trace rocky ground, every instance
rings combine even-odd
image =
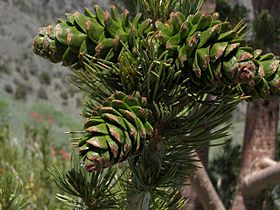
[[[72,0],[62,0],[58,1],[54,0],[1,0],[0,3],[0,88],[10,94],[16,99],[23,100],[35,100],[40,99],[47,100],[56,105],[70,111],[75,111],[81,102],[81,97],[76,88],[68,82],[69,74],[67,69],[58,64],[53,64],[46,60],[35,55],[32,51],[32,41],[37,32],[39,27],[55,23],[57,18],[63,17],[66,12],[82,11],[84,7],[90,8],[97,3],[103,7],[107,6],[109,1],[99,0],[101,1],[83,0],[76,1]]]

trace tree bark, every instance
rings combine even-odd
[[[252,197],[257,196],[266,189],[268,189],[275,185],[280,183],[280,163],[276,163],[266,168],[246,176],[243,181],[243,187],[242,185],[243,191],[244,193]]]
[[[196,191],[199,200],[205,210],[226,210],[219,196],[215,190],[204,167],[201,161],[198,161],[197,166],[200,167],[196,170],[194,175],[190,177],[191,185],[192,189]],[[199,159],[198,155],[196,159]]]
[[[202,6],[202,8],[201,8],[204,13],[209,13],[209,14],[215,11],[216,5],[216,4],[214,0],[204,0],[204,2]]]
[[[185,204],[182,210],[202,210],[203,208],[200,202],[199,203],[199,199],[198,195],[193,186],[193,184],[189,184],[191,185],[184,185],[182,188],[182,193],[184,196],[189,198],[188,202]],[[200,165],[202,163],[204,167],[204,170],[206,170],[208,162],[208,159],[209,147],[205,147],[207,148],[202,149],[199,151],[197,151],[197,153],[201,161]]]
[[[127,210],[149,210],[150,200],[151,197],[150,192],[144,192],[140,194],[128,195],[128,197]]]
[[[245,177],[255,171],[259,170],[261,168],[255,167],[254,162],[265,157],[269,158],[274,159],[275,154],[276,140],[276,135],[277,131],[279,106],[278,98],[275,98],[271,100],[256,100],[248,103],[247,109],[244,141],[241,168],[237,190],[232,206],[232,210],[250,210],[252,209],[257,210],[261,210],[265,209],[265,192],[261,191],[258,195],[251,196],[245,192],[243,187],[244,177]]]

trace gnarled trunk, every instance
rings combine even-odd
[[[239,210],[261,210],[265,209],[265,201],[266,195],[265,191],[261,191],[258,195],[252,195],[244,190],[244,178],[248,175],[261,169],[256,163],[261,159],[265,157],[273,159],[275,155],[276,140],[276,136],[278,121],[278,117],[279,105],[278,98],[270,100],[256,100],[248,103],[246,118],[246,125],[245,130],[243,150],[241,168],[241,172],[239,178],[239,182],[237,188],[237,192],[233,203],[232,210],[238,209]]]

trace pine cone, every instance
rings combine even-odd
[[[253,50],[249,47],[245,46],[243,39],[239,34],[244,28],[244,24],[240,23],[233,29],[229,28],[228,23],[220,21],[217,14],[210,15],[206,15],[199,12],[193,15],[186,17],[180,12],[173,12],[167,22],[155,21],[155,30],[151,32],[151,20],[140,21],[141,15],[137,15],[132,22],[129,19],[127,10],[120,18],[114,6],[110,12],[103,12],[100,8],[95,6],[95,16],[89,11],[85,9],[85,16],[79,13],[67,14],[67,21],[61,21],[55,26],[51,26],[41,29],[40,34],[34,38],[34,52],[54,62],[58,62],[63,61],[63,65],[82,64],[81,60],[85,54],[93,55],[103,59],[118,62],[118,58],[123,47],[123,42],[129,49],[133,49],[147,37],[148,31],[152,38],[151,43],[158,48],[159,55],[160,53],[168,50],[168,57],[173,59],[178,71],[183,69],[184,75],[183,81],[188,78],[193,92],[197,92],[210,93],[215,95],[230,91],[237,86],[240,92],[253,97],[261,97],[266,98],[279,94],[280,81],[279,74],[280,68],[279,61],[271,54],[261,55],[261,50]]]
[[[160,46],[164,50],[168,50],[170,55],[176,59],[177,66],[182,69],[191,82],[191,86],[195,87],[195,91],[199,91],[208,92],[216,94],[227,91],[226,89],[232,90],[232,87],[240,86],[242,92],[253,97],[270,97],[274,95],[279,95],[280,79],[279,77],[280,71],[279,59],[278,61],[272,53],[261,55],[261,50],[253,50],[249,47],[245,46],[242,38],[239,34],[244,28],[244,24],[240,23],[234,28],[230,29],[227,22],[223,22],[217,19],[218,15],[216,13],[212,15],[206,15],[199,12],[186,18],[181,12],[176,12],[170,14],[170,19],[165,23],[158,21],[156,23],[157,30],[155,33]]]
[[[113,61],[117,59],[119,54],[123,47],[122,43],[126,43],[130,45],[132,39],[145,35],[151,30],[151,22],[150,18],[140,23],[141,16],[139,13],[131,22],[129,19],[129,14],[127,10],[120,16],[116,10],[116,7],[112,7],[110,12],[105,12],[97,5],[94,7],[95,15],[86,8],[84,14],[77,12],[73,14],[67,13],[66,16],[67,20],[59,20],[58,24],[40,28],[39,34],[34,39],[33,46],[33,51],[37,54],[55,63],[61,62],[62,60],[64,66],[68,66],[76,64],[81,65],[81,62],[83,55],[88,54],[100,58]]]
[[[146,104],[146,98],[141,97],[138,93],[131,95],[127,95],[121,92],[117,92],[106,100],[102,106],[93,111],[92,115],[84,125],[85,131],[85,135],[79,143],[79,152],[85,164],[86,169],[90,172],[102,169],[110,166],[118,162],[125,161],[128,157],[137,155],[141,152],[146,141],[150,139],[153,132],[153,128],[149,121],[150,112],[147,108],[143,108]]]

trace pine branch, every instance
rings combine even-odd
[[[199,199],[205,210],[226,210],[219,196],[216,192],[215,190],[201,161],[198,161],[197,164],[198,168],[190,178],[191,185],[197,193]],[[199,160],[198,154],[196,157]]]
[[[280,183],[280,163],[276,163],[263,169],[253,172],[245,176],[243,181],[242,184],[243,193],[249,196],[253,197],[259,195],[262,191],[270,188]]]
[[[68,194],[68,195],[57,194],[57,198],[68,206],[69,206],[81,209],[89,209],[93,210],[106,209],[116,209],[122,207],[122,198],[121,200],[122,194],[119,188],[116,192],[115,188],[117,180],[121,178],[121,175],[118,174],[116,169],[111,168],[106,171],[99,172],[88,174],[85,170],[75,163],[75,167],[73,168],[65,174],[63,174],[54,167],[50,170],[58,187],[64,192]]]
[[[5,173],[1,175],[0,180],[0,209],[3,210],[11,210],[9,209],[17,210],[21,210],[26,208],[29,206],[29,202],[27,198],[23,193],[23,191],[21,183],[18,183],[15,177],[9,173]]]
[[[67,20],[62,21],[56,25],[42,28],[39,34],[34,40],[34,52],[54,62],[63,61],[64,65],[69,66],[84,67],[85,57],[89,55],[118,64],[124,52],[127,48],[133,53],[142,49],[141,54],[148,48],[154,47],[158,59],[166,51],[165,60],[169,60],[176,73],[181,72],[181,81],[188,80],[188,92],[201,93],[210,93],[217,95],[231,92],[234,88],[238,92],[249,96],[267,98],[279,94],[279,62],[272,53],[262,55],[261,50],[255,50],[245,45],[242,32],[246,25],[241,21],[234,28],[230,28],[228,23],[220,21],[216,14],[208,15],[197,12],[193,15],[177,11],[171,12],[168,20],[157,20],[153,29],[150,19],[141,20],[140,13],[131,22],[127,13],[120,16],[115,8],[105,13],[95,6],[95,15],[86,9],[85,14],[67,14]],[[156,1],[150,0],[143,4],[150,8],[155,4],[163,4],[170,1]],[[155,60],[151,59],[152,65]]]

